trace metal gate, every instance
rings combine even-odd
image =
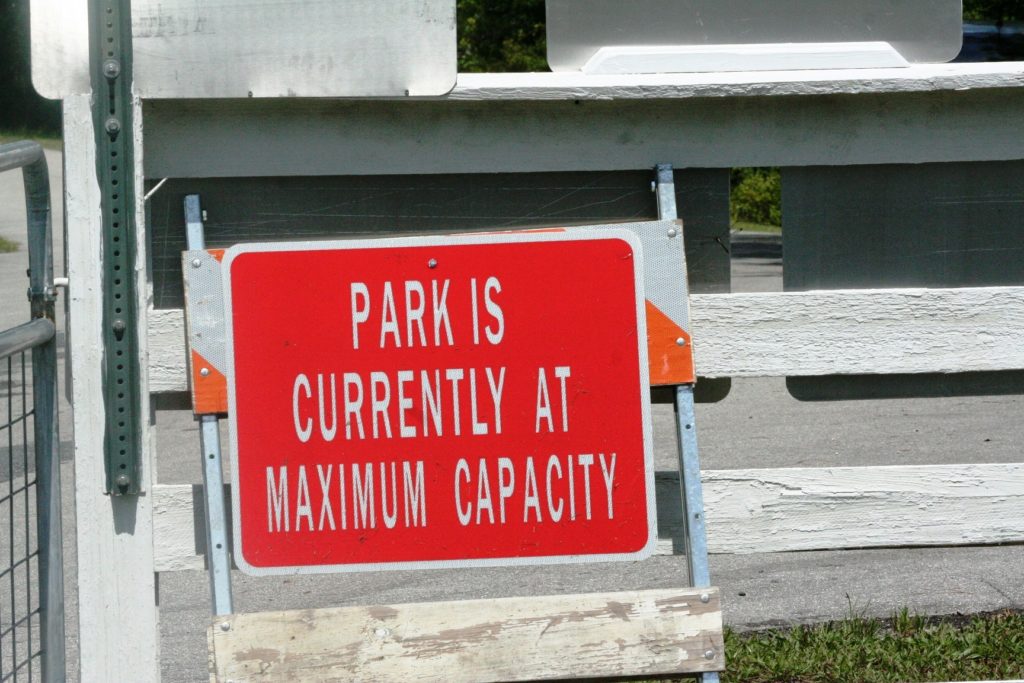
[[[57,361],[49,183],[47,166],[41,145],[30,141],[0,145],[0,172],[21,168],[24,180],[28,225],[29,287],[30,321],[0,332],[0,488],[0,681],[60,681],[65,678],[64,615],[60,477],[57,400]]]

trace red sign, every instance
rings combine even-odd
[[[266,573],[634,559],[650,554],[656,537],[641,258],[638,240],[628,232],[615,230],[299,244],[242,245],[227,252],[226,268],[235,560],[248,573]]]

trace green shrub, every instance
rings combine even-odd
[[[731,215],[733,221],[778,226],[782,225],[781,204],[781,178],[778,168],[734,169],[732,178]]]

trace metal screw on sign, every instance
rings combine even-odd
[[[197,258],[192,261],[191,264],[194,268],[199,268],[201,265],[201,260]]]
[[[710,600],[710,595],[707,593],[701,593],[700,598],[701,602],[707,604]]]
[[[210,372],[209,368],[208,368],[203,367],[200,371],[200,375],[204,377],[209,376]]]
[[[430,259],[428,262],[428,267],[432,269],[436,268],[438,264],[437,260],[435,259]]]
[[[221,630],[227,632],[225,631],[229,631],[231,627],[229,622],[222,622],[220,625]]]
[[[682,346],[681,347],[686,345],[686,341],[685,338],[679,337],[681,338],[677,338],[676,342],[678,346]]]
[[[674,238],[676,237],[678,233],[676,229],[670,229],[667,234],[669,238]]]
[[[704,655],[706,659],[710,660],[714,659],[716,653],[712,650],[707,650],[704,654]]]

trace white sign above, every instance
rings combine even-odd
[[[134,0],[132,4],[134,79],[137,92],[145,98],[348,97],[437,96],[453,89],[457,74],[455,0],[408,2],[401,0],[311,0],[287,2],[276,0],[249,0],[243,3],[226,0]],[[90,92],[87,0],[31,0],[33,82],[39,94],[54,99]]]
[[[691,48],[729,46],[724,58],[720,49],[698,56],[692,69],[653,69],[657,71],[699,71],[736,70],[733,64],[746,52],[737,46],[756,46],[755,55],[748,61],[753,69],[766,58],[779,64],[778,68],[819,68],[892,66],[897,64],[883,62],[901,59],[911,63],[946,63],[958,54],[962,39],[962,3],[956,0],[738,0],[547,0],[548,61],[553,71],[597,71],[594,66],[584,69],[602,48],[615,48],[617,60],[646,61],[648,54],[634,60],[631,47]],[[769,46],[825,45],[815,50],[795,50],[795,67]],[[878,44],[892,46],[893,58],[879,53]],[[670,64],[684,61],[677,50],[669,50]],[[850,57],[837,56],[843,44],[851,44]],[[615,66],[602,72],[623,72]],[[850,58],[865,63],[850,64]]]

